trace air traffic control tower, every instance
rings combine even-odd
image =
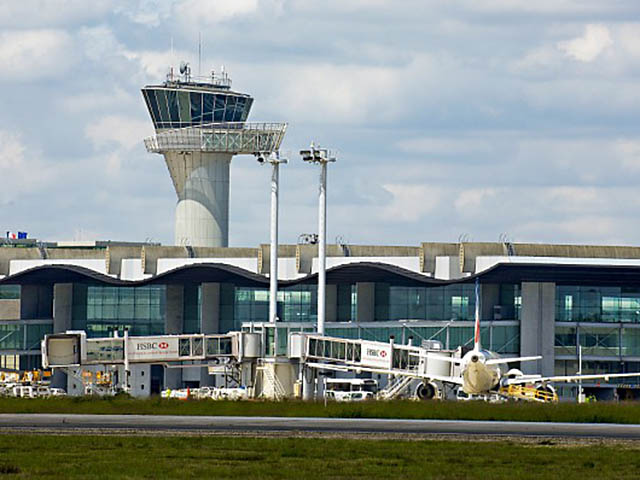
[[[224,71],[218,75],[212,72],[210,77],[192,77],[188,64],[182,63],[178,76],[171,69],[164,83],[160,85],[149,85],[143,88],[142,92],[156,131],[154,136],[145,139],[146,151],[163,154],[178,197],[175,216],[175,244],[198,247],[227,247],[229,227],[229,176],[231,159],[238,154],[250,154],[261,156],[279,150],[286,128],[284,123],[246,123],[253,101],[249,95],[232,91],[230,79]]]

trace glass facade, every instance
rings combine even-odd
[[[357,290],[355,284],[339,284],[336,286],[337,290],[337,321],[342,322],[349,322],[356,321],[357,311]]]
[[[88,337],[105,337],[110,335],[113,330],[118,330],[122,333],[126,327],[131,335],[155,335],[164,333],[166,304],[166,286],[122,287],[74,285],[72,329],[85,330]]]
[[[386,283],[376,283],[375,290],[375,321],[416,320],[471,320],[474,314],[475,302],[474,285],[455,285],[439,287],[415,287],[393,286]]]
[[[419,346],[423,340],[437,340],[441,342],[444,348],[472,347],[473,338],[473,327],[449,325],[429,327],[399,324],[395,323],[373,327],[356,324],[345,325],[337,327],[331,323],[326,325],[325,334],[329,336],[350,339],[360,339],[384,342],[388,342],[392,334],[397,343]],[[518,325],[492,325],[481,328],[481,339],[484,347],[501,354],[518,354],[520,349],[520,334]],[[286,341],[289,333],[301,331],[315,331],[315,326],[308,328],[293,324],[290,326],[278,328],[278,335],[279,353],[286,354]],[[273,328],[269,328],[267,338],[273,340]],[[244,330],[248,330],[249,326],[245,325]]]
[[[415,287],[393,286],[386,283],[376,283],[375,292],[375,321],[418,320],[432,321],[437,320],[473,320],[475,313],[475,286],[471,284],[463,284],[434,287]],[[518,285],[505,284],[498,286],[498,297],[493,303],[494,312],[499,312],[499,319],[519,319],[520,294]]]
[[[640,357],[640,328],[633,328],[616,325],[608,326],[595,326],[583,324],[575,327],[567,326],[556,326],[555,333],[555,356],[578,356],[578,345],[582,346],[582,356],[603,357]]]
[[[20,293],[21,289],[19,285],[0,285],[0,300],[16,299],[20,299]]]
[[[446,348],[469,347],[473,338],[473,326],[450,326],[445,322],[451,320],[472,322],[474,318],[475,300],[475,285],[459,285],[439,287],[412,287],[394,286],[384,283],[377,283],[375,287],[375,323],[381,324],[377,327],[371,323],[361,324],[357,322],[357,289],[355,284],[336,284],[336,321],[352,323],[337,327],[331,324],[327,325],[326,334],[330,336],[388,342],[392,334],[398,342],[407,343],[410,336],[414,345],[418,345],[424,340],[439,340]],[[520,295],[518,286],[506,285],[500,287],[498,303],[503,303],[501,314],[511,316],[507,325],[493,325],[481,328],[482,343],[485,347],[502,354],[518,354],[520,346],[520,328],[513,320],[516,310],[516,295]],[[236,287],[233,292],[233,305],[226,305],[229,313],[233,312],[233,323],[220,319],[228,330],[239,330],[243,324],[268,322],[268,309],[269,293],[267,289]],[[278,314],[280,321],[288,323],[315,323],[317,319],[317,304],[316,285],[283,289],[278,292]],[[419,322],[443,322],[439,325],[422,326]],[[282,343],[287,337],[278,331],[278,344]],[[390,323],[405,319],[416,324]],[[278,346],[279,350],[285,348],[284,344]],[[297,332],[300,327],[293,327]]]
[[[201,289],[199,285],[191,284],[184,285],[183,317],[184,321],[183,328],[184,333],[197,333],[201,332]]]
[[[294,287],[278,290],[277,313],[280,322],[315,322],[317,318],[317,286],[302,285]],[[242,287],[236,287],[234,293],[233,324],[235,329],[239,329],[243,322],[269,322],[269,289]]]
[[[251,97],[231,92],[202,90],[198,91],[155,87],[143,89],[143,95],[156,129],[169,129],[203,125],[216,122],[246,122],[253,100]]]
[[[41,341],[46,334],[52,333],[53,329],[52,323],[24,324],[26,323],[11,322],[13,323],[0,323],[0,350],[17,350],[21,351],[28,350],[39,350]]]
[[[583,322],[640,323],[640,287],[573,286],[556,286],[556,320],[562,322]]]

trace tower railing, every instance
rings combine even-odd
[[[194,151],[239,154],[249,154],[271,152],[278,151],[287,128],[287,123],[262,123],[228,122],[226,123],[212,123],[175,129],[158,131],[154,136],[149,137],[144,140],[147,151],[154,153],[162,153],[170,151]]]

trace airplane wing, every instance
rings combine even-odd
[[[442,382],[449,383],[457,385],[463,385],[464,382],[462,377],[441,376],[437,375],[424,375],[423,379],[430,380],[440,381]]]
[[[443,361],[452,363],[457,364],[462,364],[462,358],[450,357],[442,355],[426,353],[427,354],[415,354],[411,352],[410,355],[416,357]]]
[[[542,356],[528,356],[526,357],[504,358],[496,358],[490,359],[485,362],[488,365],[492,365],[508,363],[520,362],[533,361],[537,360],[542,359]]]
[[[611,378],[617,378],[640,377],[640,372],[633,373],[609,374],[569,375],[571,376],[556,376],[544,377],[537,375],[526,375],[510,379],[504,379],[502,384],[509,385],[513,385],[531,383],[546,383],[550,382],[567,383],[588,380],[603,379],[607,381]]]

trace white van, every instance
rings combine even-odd
[[[373,379],[332,379],[326,378],[325,399],[332,400],[343,402],[356,401],[361,401],[374,399],[378,389],[378,382]]]

